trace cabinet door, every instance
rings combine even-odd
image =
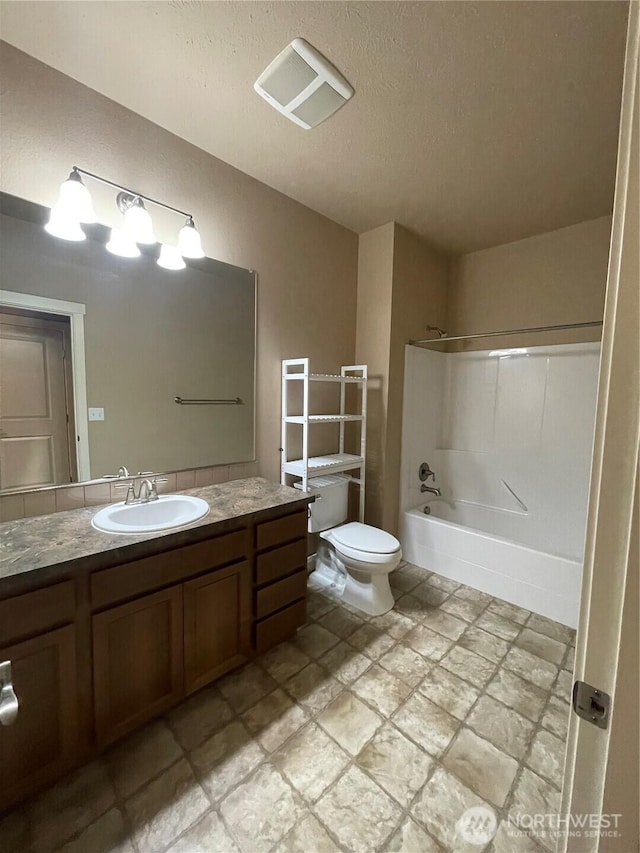
[[[0,650],[0,661],[11,661],[12,681],[19,704],[18,714],[14,724],[0,727],[0,810],[13,802],[63,774],[75,762],[77,747],[77,686],[75,628],[71,625]]]
[[[247,560],[226,568],[213,571],[184,584],[185,654],[185,689],[187,693],[192,693],[242,663],[247,657],[250,641],[251,598],[250,566]]]
[[[176,704],[183,694],[182,586],[176,586],[108,610],[93,616],[94,690],[96,737],[99,745],[104,745],[113,741]]]

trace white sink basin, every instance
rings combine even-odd
[[[92,526],[101,532],[129,534],[145,533],[165,530],[182,526],[202,518],[209,512],[209,504],[200,498],[186,495],[162,495],[157,500],[144,503],[127,505],[123,502],[111,505],[99,511],[92,519]]]

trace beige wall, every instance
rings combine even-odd
[[[551,232],[458,257],[453,264],[446,327],[450,335],[601,320],[603,315],[611,223],[611,216],[605,216]],[[589,330],[581,332],[540,334],[499,339],[494,342],[521,346],[600,339],[600,332],[598,328],[595,333]]]
[[[426,324],[442,324],[445,319],[448,263],[446,259],[409,231],[395,223],[389,223],[360,236],[359,249],[356,360],[369,365],[367,472],[366,521],[396,533],[398,517],[405,343],[410,339],[424,336]]]
[[[354,360],[358,239],[355,234],[273,190],[139,116],[6,44],[0,45],[2,190],[45,205],[54,204],[60,184],[74,164],[96,172],[194,214],[208,256],[258,271],[257,400],[257,456],[261,475],[279,480],[280,412],[280,359],[310,355],[315,371],[331,371]],[[119,217],[111,195],[92,189],[100,221],[116,225]],[[159,240],[175,240],[178,224],[174,217],[154,214]],[[225,121],[225,116],[211,116],[211,121]]]

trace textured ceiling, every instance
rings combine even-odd
[[[608,213],[612,204],[627,6],[624,2],[251,2],[52,2],[3,2],[1,10],[2,36],[8,42],[284,193],[359,233],[394,219],[447,251],[465,252],[529,236]],[[332,61],[356,88],[354,99],[316,130],[304,131],[277,113],[254,93],[252,83],[275,55],[297,35],[306,38]]]

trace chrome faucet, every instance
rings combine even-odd
[[[116,477],[121,478],[126,478],[130,476],[130,474],[126,466],[123,465],[119,467]]]
[[[441,490],[437,487],[433,487],[426,485],[424,482],[421,486],[421,493],[430,493],[436,496],[441,497]]]
[[[127,488],[127,492],[125,500],[125,505],[129,505],[157,501],[159,497],[157,490],[157,486],[158,482],[166,482],[166,479],[148,479],[144,478],[140,483],[137,494],[135,480],[121,486],[115,488]]]

